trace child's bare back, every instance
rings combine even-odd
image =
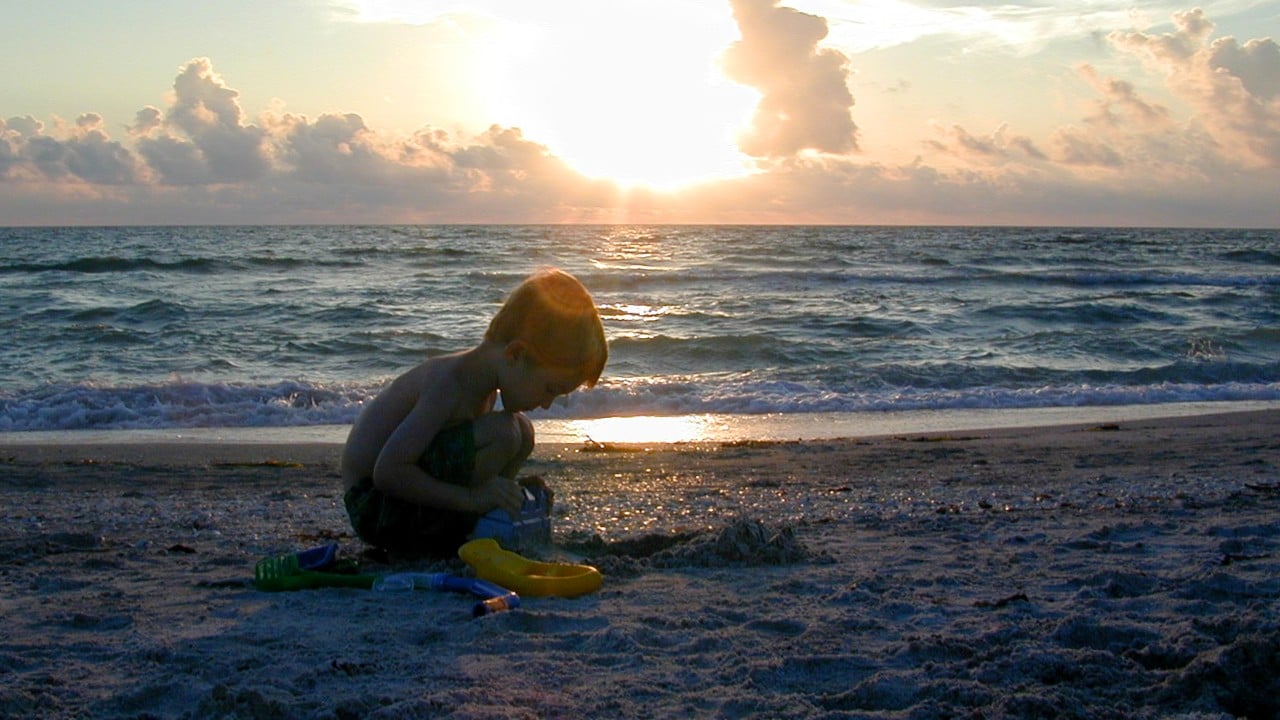
[[[454,378],[458,372],[459,355],[452,355],[427,360],[398,377],[369,402],[352,428],[345,445],[341,468],[345,488],[350,488],[364,478],[372,478],[379,457],[388,441],[417,405],[434,406],[442,422],[436,433],[424,428],[432,438],[441,429],[475,418],[492,410],[496,394],[491,392],[479,404],[464,401]]]

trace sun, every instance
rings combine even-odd
[[[492,91],[493,111],[503,124],[521,127],[526,138],[543,144],[583,175],[611,179],[625,185],[671,188],[711,179],[745,174],[745,158],[735,146],[735,134],[747,121],[757,98],[754,91],[727,81],[719,71],[718,57],[738,36],[728,4],[691,3],[686,0],[644,0],[593,2],[537,3],[538,8],[556,13],[515,23],[506,30],[505,73]]]
[[[736,147],[735,136],[748,121],[759,96],[755,91],[727,80],[719,69],[719,57],[740,35],[729,4],[673,0],[558,0],[540,3],[527,0],[451,0],[427,3],[417,0],[333,0],[359,22],[419,25],[432,52],[422,54],[419,83],[438,92],[427,111],[437,116],[453,116],[476,132],[495,125],[519,128],[526,139],[543,145],[583,176],[613,180],[621,185],[671,189],[698,182],[748,174],[748,159]],[[409,83],[414,72],[400,78]],[[406,86],[400,94],[414,95]]]

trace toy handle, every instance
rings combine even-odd
[[[416,588],[472,594],[483,599],[472,607],[473,618],[520,607],[519,596],[514,592],[483,579],[463,577],[446,573],[399,573],[380,577],[374,584],[373,589],[384,592],[411,591]]]
[[[472,613],[473,617],[479,617],[484,615],[517,608],[519,607],[519,599],[516,593],[508,591],[505,595],[491,598],[478,602],[473,608]]]
[[[484,598],[473,606],[472,613],[473,617],[478,617],[519,607],[519,596],[514,592],[486,580],[475,578],[467,578],[455,575],[445,575],[440,582],[440,589],[468,593]]]

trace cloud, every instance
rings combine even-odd
[[[126,128],[131,135],[138,136],[145,136],[153,130],[161,126],[163,122],[163,113],[158,109],[152,106],[147,106],[136,113],[134,124]]]
[[[1125,165],[1125,157],[1108,142],[1089,131],[1075,126],[1064,126],[1054,131],[1051,140],[1054,158],[1062,164],[1077,166],[1088,166],[1117,169]]]
[[[803,9],[823,8],[830,11],[831,43],[852,54],[913,44],[925,39],[947,43],[965,53],[994,53],[1013,58],[1029,57],[1057,43],[1070,43],[1112,28],[1146,22],[1151,10],[1116,0],[1096,0],[1090,3],[979,1],[923,0],[794,0]]]
[[[34,117],[16,117],[0,124],[0,180],[49,188],[78,182],[82,189],[105,184],[132,185],[141,192],[149,191],[154,202],[192,202],[259,215],[269,221],[345,221],[342,212],[363,222],[557,220],[576,203],[603,209],[614,204],[618,190],[613,184],[585,179],[542,145],[525,138],[519,129],[494,126],[470,139],[427,127],[407,137],[394,137],[371,130],[359,114],[323,114],[316,118],[282,112],[267,112],[252,122],[239,105],[239,93],[217,74],[208,58],[196,58],[179,69],[170,103],[164,108],[144,107],[126,129],[137,151],[107,137],[101,116],[87,112],[74,125],[58,124],[56,138]]]
[[[1257,197],[1257,183],[1276,183],[1275,171],[1280,165],[1280,107],[1273,78],[1280,77],[1280,54],[1271,40],[1250,40],[1242,45],[1232,38],[1212,38],[1214,26],[1200,9],[1174,14],[1174,33],[1111,32],[1107,40],[1118,53],[1139,57],[1172,94],[1183,100],[1193,110],[1190,116],[1177,117],[1171,108],[1144,95],[1131,80],[1105,76],[1089,63],[1076,66],[1077,75],[1094,94],[1083,106],[1079,119],[1053,128],[1043,143],[1011,134],[1006,124],[985,138],[958,126],[935,125],[935,138],[925,141],[926,160],[937,168],[950,170],[952,180],[977,177],[998,182],[1017,175],[1017,186],[1034,193],[1026,179],[1078,188],[1072,194],[1083,197],[1087,188],[1108,189],[1117,197],[1141,198],[1144,203],[1155,203],[1157,190],[1201,209],[1209,197],[1238,190],[1242,196]],[[1200,188],[1206,198],[1191,199]]]
[[[1238,78],[1247,92],[1263,102],[1274,100],[1280,93],[1280,46],[1270,38],[1249,40],[1241,47],[1233,38],[1225,38],[1211,44],[1209,62],[1210,66]]]
[[[1113,32],[1107,37],[1116,48],[1142,58],[1148,65],[1165,75],[1169,89],[1188,103],[1196,112],[1195,120],[1229,157],[1256,167],[1280,168],[1280,49],[1271,39],[1253,39],[1241,45],[1232,37],[1209,40],[1214,26],[1200,9],[1174,14],[1175,32],[1158,35],[1136,32]]]
[[[262,178],[270,167],[265,130],[244,122],[244,114],[237,100],[239,93],[228,86],[215,72],[209,58],[197,58],[183,66],[173,85],[174,99],[161,125],[152,107],[141,111],[131,131],[140,137],[137,148],[167,184],[181,185],[250,181]],[[161,126],[175,132],[153,135]]]
[[[984,137],[974,136],[962,127],[957,125],[942,127],[935,124],[936,137],[925,141],[926,147],[936,152],[982,163],[1002,163],[1007,161],[1022,159],[1043,160],[1047,157],[1028,136],[1009,136],[1008,124],[1002,124],[991,135]]]
[[[847,59],[841,52],[817,46],[827,35],[826,19],[777,5],[777,0],[732,0],[733,9],[742,37],[724,53],[722,60],[725,73],[731,79],[759,90],[762,95],[748,128],[739,137],[739,148],[749,156],[772,158],[793,155],[805,149],[831,153],[847,153],[858,149],[857,128],[849,112],[855,101],[846,85]]]
[[[95,185],[119,185],[130,184],[138,180],[140,170],[131,152],[118,142],[112,141],[102,128],[103,120],[97,113],[85,113],[78,118],[74,125],[62,129],[65,137],[59,138],[46,134],[44,124],[28,116],[11,118],[6,122],[0,121],[0,177],[6,179],[41,177],[55,180],[72,179]]]
[[[7,122],[0,118],[0,179],[6,179],[22,165],[21,149],[24,142],[24,133],[19,129],[11,127],[16,120],[20,124],[23,118],[12,118]]]
[[[436,152],[423,153],[422,148],[411,140],[405,143],[406,150],[397,158],[395,148],[386,144],[367,127],[363,119],[357,114],[324,114],[311,123],[305,116],[285,114],[277,117],[268,116],[270,131],[276,151],[275,155],[280,173],[295,176],[308,182],[321,184],[349,182],[367,185],[384,185],[403,179],[413,168],[431,164],[438,157]],[[416,145],[419,151],[412,152],[407,149]]]
[[[1167,108],[1157,103],[1147,101],[1140,97],[1133,83],[1113,78],[1102,77],[1091,65],[1086,64],[1078,67],[1079,74],[1101,95],[1094,103],[1095,112],[1086,118],[1087,123],[1096,126],[1114,128],[1127,123],[1147,130],[1165,130],[1171,126],[1171,114]]]
[[[1160,104],[1144,100],[1130,82],[1101,76],[1093,66],[1085,64],[1078,67],[1077,72],[1099,95],[1088,106],[1081,125],[1068,124],[1054,130],[1049,139],[1050,151],[1047,158],[1067,166],[1108,170],[1135,169],[1139,171],[1160,163],[1160,157],[1171,155],[1168,151],[1179,131],[1172,122],[1169,110]]]

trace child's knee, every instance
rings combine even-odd
[[[516,422],[519,439],[519,445],[518,456],[522,458],[526,457],[531,454],[535,443],[535,432],[532,422],[522,413],[513,413]]]
[[[522,463],[531,454],[534,447],[535,435],[532,423],[523,413],[512,412],[510,413],[501,413],[508,419],[505,424],[507,456],[510,461],[518,465]]]
[[[497,412],[482,417],[474,426],[477,437],[477,445],[493,449],[505,459],[523,459],[531,453],[534,445],[534,430],[531,422],[522,413],[504,412]]]

